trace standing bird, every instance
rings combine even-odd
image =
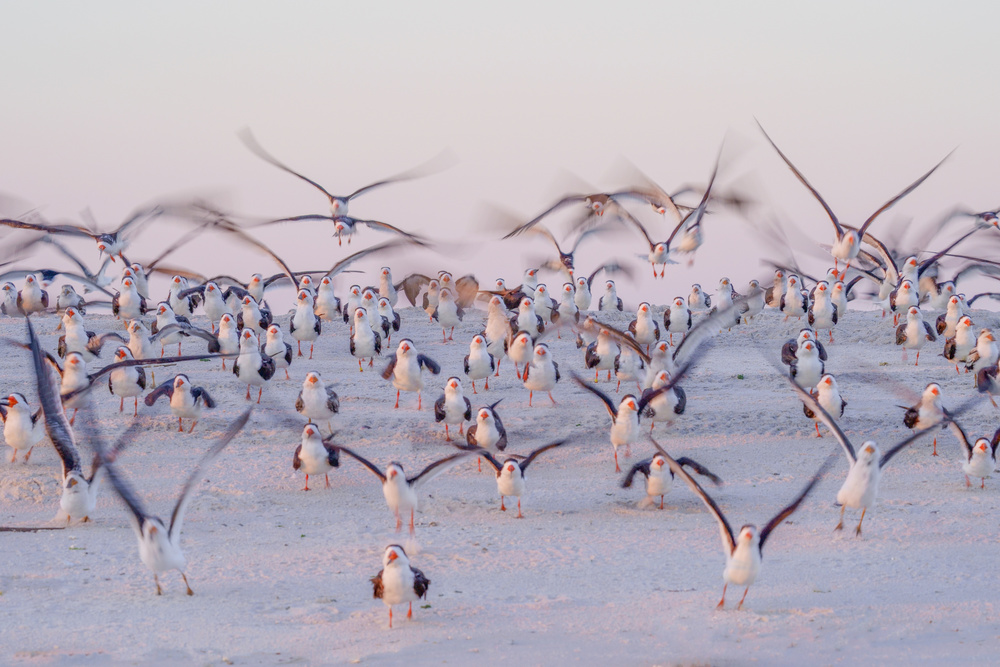
[[[308,422],[303,429],[301,442],[295,450],[292,465],[294,471],[302,470],[305,474],[305,482],[304,491],[309,491],[308,483],[310,474],[315,476],[321,474],[325,476],[326,488],[330,488],[328,473],[334,468],[339,467],[339,452],[336,446],[332,444],[333,434],[326,438],[322,438],[318,426]]]
[[[262,355],[271,358],[275,366],[275,372],[278,369],[283,369],[287,380],[291,379],[288,370],[293,359],[292,346],[284,340],[282,331],[279,324],[273,323],[267,328],[266,337],[261,349]]]
[[[809,392],[816,400],[833,418],[838,419],[842,417],[847,404],[840,394],[838,385],[833,375],[825,374],[816,386],[815,393]],[[820,417],[809,408],[809,404],[803,403],[803,410],[806,417],[815,421],[817,437],[822,437],[819,428]]]
[[[765,306],[765,300],[764,291],[760,289],[760,282],[754,279],[749,281],[747,295],[744,301],[739,307],[743,323],[746,324],[752,321],[758,314],[762,312]]]
[[[469,445],[478,447],[491,452],[503,452],[507,446],[507,435],[499,415],[495,409],[499,402],[499,400],[490,405],[480,408],[476,417],[476,423],[471,425],[466,432],[466,440]]]
[[[240,348],[240,338],[238,326],[236,320],[232,314],[227,312],[223,314],[219,321],[218,330],[218,338],[220,345],[220,353],[224,355],[230,355],[238,353]],[[226,371],[226,357],[222,356],[222,370]]]
[[[962,468],[965,475],[966,487],[970,488],[972,484],[969,476],[981,478],[981,489],[985,489],[985,478],[991,476],[996,471],[997,463],[996,453],[1000,438],[1000,429],[994,432],[992,440],[982,437],[977,439],[974,445],[970,444],[964,430],[954,419],[948,419],[948,426],[955,435],[962,448],[965,459],[962,464]]]
[[[915,365],[919,365],[919,356],[920,350],[927,341],[933,342],[937,338],[931,326],[926,322],[922,318],[920,309],[912,305],[907,312],[907,322],[898,326],[896,332],[896,345],[903,345],[903,361],[907,362],[907,349],[917,349]]]
[[[801,291],[798,276],[794,275],[789,275],[787,282],[786,292],[782,297],[779,305],[779,309],[785,316],[784,321],[786,321],[791,317],[801,318],[805,314],[808,307],[808,297]]]
[[[369,358],[369,367],[373,367],[374,356],[381,355],[381,337],[372,329],[364,308],[359,307],[354,310],[353,333],[349,342],[351,354],[358,360],[359,372],[363,372],[362,358]]]
[[[547,345],[543,343],[535,344],[530,363],[525,364],[522,379],[525,388],[529,390],[529,407],[531,407],[534,390],[547,392],[553,407],[556,403],[551,393],[560,379],[560,375],[557,364],[552,357]]]
[[[137,416],[137,408],[138,398],[147,387],[147,382],[144,368],[136,366],[125,366],[110,372],[108,381],[110,394],[120,396],[120,412],[124,411],[124,399],[128,397],[134,397],[134,416]],[[134,358],[128,347],[120,345],[115,352],[115,363],[121,362]]]
[[[392,377],[393,386],[397,389],[397,394],[394,409],[399,407],[400,391],[414,392],[418,393],[418,412],[422,407],[422,399],[421,394],[424,384],[421,370],[426,369],[435,375],[439,374],[441,369],[439,364],[425,355],[418,353],[412,341],[404,338],[399,344],[393,358],[383,370],[382,377],[387,380]]]
[[[997,345],[995,337],[991,330],[987,329],[982,329],[978,337],[975,348],[970,352],[966,361],[966,366],[967,370],[977,374],[982,369],[996,366],[1000,357],[1000,347]]]
[[[382,484],[383,494],[387,505],[396,518],[396,531],[399,532],[402,526],[402,518],[408,511],[410,515],[409,531],[412,536],[415,530],[414,521],[414,512],[418,508],[419,492],[425,484],[456,465],[463,459],[473,454],[473,451],[463,451],[433,462],[413,477],[406,477],[402,464],[397,462],[390,462],[384,473],[372,463],[346,447],[337,446],[340,451],[354,458],[379,478]]]
[[[334,321],[335,316],[341,316],[341,300],[334,294],[333,279],[328,276],[324,276],[320,281],[315,301],[315,315],[326,321]]]
[[[929,383],[923,392],[920,401],[917,405],[907,408],[901,405],[906,411],[903,420],[904,425],[908,428],[918,430],[927,430],[938,425],[944,428],[943,420],[949,415],[941,404],[941,387],[936,383]],[[936,448],[936,435],[933,441],[932,456],[938,456]]]
[[[669,345],[673,345],[672,336],[677,333],[683,336],[691,329],[692,323],[692,313],[682,297],[676,297],[668,308],[664,311],[663,318],[664,326],[669,336]]]
[[[936,321],[936,330],[938,335],[942,336],[946,339],[953,338],[956,334],[957,325],[964,315],[962,306],[962,302],[958,295],[951,295],[947,301],[946,312],[939,315]]]
[[[296,411],[306,417],[310,423],[314,421],[330,421],[334,415],[339,412],[339,399],[333,387],[325,384],[318,371],[310,371],[306,375],[301,389],[296,400],[295,407]]]
[[[438,398],[434,405],[435,421],[439,423],[444,421],[446,432],[446,440],[450,442],[449,425],[459,424],[460,428],[459,435],[464,433],[464,423],[471,420],[472,416],[471,402],[464,395],[461,380],[457,377],[450,377],[446,383],[443,394]]]
[[[399,314],[393,310],[390,300],[385,297],[380,297],[378,301],[377,312],[381,318],[384,326],[381,330],[383,334],[383,342],[387,345],[391,343],[391,332],[398,332],[401,325],[401,319]]]
[[[518,502],[518,514],[516,518],[524,518],[521,509],[521,498],[526,490],[525,472],[533,460],[543,453],[566,444],[567,440],[560,440],[548,444],[534,450],[526,457],[519,459],[511,457],[506,459],[501,463],[489,452],[484,449],[472,450],[479,453],[495,470],[498,491],[501,497],[501,511],[506,511],[505,502],[505,497],[516,497]]]
[[[259,387],[258,404],[261,400],[263,385],[273,377],[275,370],[275,362],[270,356],[262,355],[257,337],[251,329],[245,328],[241,334],[239,355],[233,364],[233,372],[240,382],[247,385],[246,400],[251,400],[250,389],[251,385]]]
[[[296,309],[290,319],[289,326],[290,335],[298,342],[298,356],[302,357],[301,343],[305,341],[310,343],[310,352],[309,359],[312,359],[314,344],[321,332],[321,319],[314,313],[314,300],[312,294],[302,289],[297,295]]]
[[[491,295],[487,310],[487,320],[485,330],[485,335],[487,342],[487,350],[495,360],[496,369],[495,377],[499,377],[499,369],[502,359],[507,352],[507,348],[511,334],[507,311],[502,298],[497,295]]]
[[[519,331],[507,345],[506,341],[504,347],[506,353],[510,358],[515,367],[515,372],[519,380],[524,380],[524,374],[518,367],[519,363],[523,365],[526,373],[528,364],[532,361],[535,343],[532,337],[527,331]]]
[[[454,328],[464,319],[464,310],[455,300],[452,291],[447,288],[440,288],[438,303],[432,314],[433,319],[438,321],[442,328],[442,337],[444,342],[453,340]],[[450,334],[446,337],[445,332],[449,326],[451,330]]]
[[[42,417],[44,412],[41,407],[33,413],[25,397],[19,393],[12,393],[5,398],[0,400],[0,416],[3,422],[3,435],[5,443],[12,448],[10,463],[14,463],[19,453],[24,451],[24,463],[28,462],[34,446],[41,441],[45,434],[45,421]]]
[[[545,331],[545,326],[544,321],[536,312],[534,306],[534,302],[531,297],[525,296],[521,301],[518,307],[518,312],[510,318],[509,322],[511,334],[516,334],[521,331],[527,332],[534,339],[538,338],[539,334]]]
[[[652,433],[656,423],[665,423],[670,425],[686,410],[686,394],[681,386],[674,384],[671,389],[663,393],[656,394],[648,403],[642,415],[649,418],[651,423],[650,434]],[[662,387],[670,384],[670,375],[666,370],[661,370],[656,374],[650,387],[643,390],[642,398],[657,391]]]
[[[187,336],[181,328],[170,326],[179,324],[190,325],[188,316],[177,316],[168,302],[161,302],[157,308],[156,320],[152,324],[150,328],[151,332],[161,344],[161,357],[164,356],[165,345],[177,343],[178,349],[177,355],[182,355],[181,348],[183,340]],[[169,331],[164,330],[171,327]]]
[[[660,337],[660,330],[658,325],[652,315],[652,308],[648,302],[641,302],[638,308],[636,318],[631,321],[628,326],[628,330],[632,333],[636,342],[646,346],[647,354],[651,345],[658,341]]]
[[[844,262],[845,266],[840,276],[842,281],[853,259],[858,256],[862,239],[865,235],[867,230],[879,215],[890,208],[920,185],[943,163],[945,158],[926,173],[878,209],[857,229],[843,226],[819,193],[804,177],[774,143],[764,130],[762,126],[758,123],[762,132],[769,142],[796,177],[812,194],[818,201],[827,213],[834,227],[835,235],[834,243],[830,251],[835,260],[835,266],[839,266],[839,262]]]
[[[147,406],[152,406],[162,396],[167,395],[171,411],[178,419],[178,432],[183,432],[183,419],[187,418],[193,420],[188,433],[192,432],[201,415],[203,407],[213,409],[218,405],[204,388],[194,386],[186,374],[178,374],[175,378],[162,384],[148,394],[144,401]]]
[[[605,312],[624,311],[623,301],[617,295],[615,284],[613,280],[607,280],[605,284],[605,294],[599,299],[598,306],[599,311]]]
[[[614,367],[615,360],[620,352],[620,347],[611,336],[609,331],[605,327],[601,327],[596,340],[589,344],[585,353],[585,362],[587,369],[591,368],[595,370],[594,382],[598,384],[600,371],[607,371],[607,380],[611,380],[611,371]]]
[[[735,536],[727,519],[717,504],[678,462],[671,458],[663,449],[656,445],[660,453],[665,458],[673,473],[679,476],[700,498],[719,524],[723,547],[726,557],[726,564],[723,574],[725,585],[717,609],[724,608],[726,591],[730,583],[746,587],[737,609],[741,609],[750,586],[754,583],[760,571],[762,560],[762,549],[771,533],[791,516],[812,491],[816,484],[835,459],[833,455],[828,458],[793,501],[774,516],[762,529],[758,530],[756,525],[750,524],[743,525]]]
[[[262,333],[269,327],[273,320],[272,312],[264,306],[260,306],[256,300],[249,293],[243,297],[241,304],[241,312],[236,315],[238,329],[248,329],[258,336]]]
[[[622,381],[629,382],[636,382],[637,388],[641,391],[640,379],[644,379],[645,375],[645,366],[648,356],[644,356],[630,345],[626,344],[621,346],[621,350],[615,358],[614,367],[616,378],[618,382],[616,389],[616,393],[620,391],[620,386]],[[631,339],[631,333],[625,334]]]
[[[789,375],[799,386],[808,389],[815,387],[821,379],[825,371],[824,363],[820,358],[817,347],[812,340],[807,340],[798,347],[795,358],[790,364]]]
[[[392,606],[396,604],[409,603],[407,619],[412,619],[412,602],[426,597],[430,581],[421,570],[411,566],[402,546],[390,545],[386,548],[383,558],[383,569],[370,579],[373,586],[373,598],[382,600],[389,608],[389,627],[392,628]]]
[[[579,323],[580,317],[580,310],[575,301],[575,288],[572,282],[567,282],[563,284],[561,298],[557,310],[559,318],[571,323]]]
[[[675,475],[669,466],[666,459],[661,454],[657,454],[652,457],[635,464],[621,483],[621,488],[630,488],[636,475],[641,473],[646,478],[645,489],[646,495],[640,503],[640,507],[646,507],[655,506],[655,497],[660,496],[659,509],[664,510],[664,496],[671,491]],[[682,466],[687,465],[700,475],[708,477],[717,486],[721,486],[723,480],[703,466],[692,459],[686,457],[682,457],[676,460],[678,465]]]
[[[711,296],[703,292],[701,285],[696,283],[692,285],[691,291],[687,299],[688,306],[691,310],[698,311],[708,310],[711,306]]]
[[[180,571],[188,596],[194,595],[184,572],[186,561],[180,547],[180,534],[192,493],[205,474],[207,466],[236,436],[248,421],[251,413],[249,408],[232,423],[224,434],[216,440],[186,480],[171,516],[169,527],[160,518],[147,514],[130,485],[121,477],[111,459],[107,457],[99,441],[95,442],[98,458],[104,465],[113,488],[131,512],[132,525],[138,541],[140,559],[154,573],[157,595],[163,595],[158,577],[160,573],[175,569]]]
[[[25,278],[22,288],[17,294],[16,305],[19,313],[23,315],[30,315],[47,309],[49,305],[49,297],[48,292],[43,289],[37,276],[33,274],[28,274]]]
[[[496,362],[493,356],[488,351],[485,333],[475,334],[470,344],[470,353],[464,357],[464,371],[466,375],[472,382],[473,393],[476,394],[475,380],[485,379],[484,390],[489,390],[489,376],[496,368]]]
[[[894,326],[898,325],[899,317],[900,313],[907,312],[909,308],[919,305],[919,294],[914,282],[907,280],[902,280],[898,288],[889,293],[889,303],[890,309],[894,314]]]
[[[808,318],[809,325],[817,330],[829,329],[829,341],[833,344],[833,327],[838,321],[838,312],[836,306],[831,299],[829,285],[824,281],[820,281],[815,288],[813,300],[809,307]]]
[[[119,320],[136,320],[145,315],[147,311],[147,307],[146,300],[138,292],[133,279],[125,277],[121,282],[121,290],[116,292],[112,299],[112,312]]]

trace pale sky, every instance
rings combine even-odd
[[[271,153],[335,192],[344,192],[414,166],[447,148],[460,160],[451,170],[411,184],[388,187],[352,202],[351,214],[378,219],[431,236],[483,237],[484,206],[497,203],[528,219],[570,187],[568,171],[600,191],[621,185],[609,172],[624,157],[668,189],[706,178],[724,136],[730,158],[719,182],[749,188],[763,203],[762,213],[793,221],[817,242],[829,243],[832,227],[822,210],[764,142],[753,121],[756,116],[846,223],[859,222],[957,146],[950,160],[918,190],[875,225],[908,218],[921,225],[958,203],[980,210],[1000,205],[993,164],[999,148],[1000,63],[995,46],[1000,7],[993,3],[744,3],[507,3],[486,9],[475,3],[262,3],[7,2],[1,4],[0,75],[4,101],[0,111],[0,192],[56,217],[75,217],[86,205],[110,228],[141,203],[186,191],[213,196],[236,212],[260,217],[328,212],[319,192],[254,157],[235,136],[246,126]],[[706,242],[693,268],[671,267],[660,301],[687,291],[694,280],[712,287],[726,274],[741,288],[752,277],[767,275],[748,248],[754,233],[736,217],[720,214],[705,223]],[[406,269],[474,271],[484,284],[501,274],[516,283],[527,262],[548,252],[541,240],[490,245],[485,253],[408,260]],[[265,235],[295,268],[324,268],[346,255],[322,225],[283,228]],[[220,261],[213,246],[180,258],[208,274],[221,264],[242,275],[271,271],[270,261],[242,250]],[[142,260],[170,233],[154,231],[136,241],[132,255]],[[585,247],[577,263],[585,270],[611,253],[604,243]],[[623,236],[613,255],[645,251],[640,237]],[[362,229],[351,250],[387,237]],[[644,217],[663,236],[670,232],[654,215]],[[96,248],[83,244],[84,259],[96,260]],[[817,273],[829,262],[804,258]],[[639,284],[620,291],[639,294]]]

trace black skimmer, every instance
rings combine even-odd
[[[263,385],[273,377],[275,370],[275,362],[271,357],[261,353],[260,347],[257,336],[251,329],[245,328],[240,337],[240,349],[238,357],[233,362],[233,373],[241,383],[245,383],[247,387],[246,400],[251,400],[250,389],[251,385],[259,386],[258,405],[261,401]]]
[[[605,294],[599,298],[598,306],[598,310],[604,312],[613,312],[617,310],[620,312],[624,310],[624,305],[622,299],[617,296],[616,287],[613,280],[607,280],[605,283]]]
[[[412,618],[412,602],[426,597],[430,581],[421,570],[412,567],[401,545],[390,545],[386,548],[383,558],[383,569],[370,579],[373,586],[373,598],[382,600],[389,608],[389,627],[392,628],[392,606],[396,604],[409,603],[407,618]]]
[[[484,457],[495,470],[498,491],[501,497],[501,511],[506,511],[505,502],[505,497],[516,497],[518,504],[518,513],[516,518],[524,518],[521,509],[521,498],[526,490],[526,484],[525,473],[530,464],[542,453],[567,444],[568,440],[560,440],[545,445],[530,452],[528,456],[521,458],[508,457],[501,463],[487,450],[479,448],[472,450]]]
[[[663,320],[665,329],[669,336],[669,344],[673,345],[672,336],[677,333],[683,336],[691,329],[692,323],[692,314],[690,309],[682,297],[675,297],[671,305],[666,308],[663,315]]]
[[[304,491],[309,491],[308,483],[310,475],[324,475],[327,489],[330,485],[328,474],[334,468],[339,467],[339,450],[332,442],[334,434],[323,439],[319,427],[311,423],[307,423],[303,429],[301,442],[295,450],[292,465],[294,471],[302,470],[305,475],[305,482]]]
[[[295,405],[296,410],[310,421],[328,421],[339,412],[339,399],[333,387],[325,384],[318,371],[311,371],[306,374],[302,389],[299,393]]]
[[[833,375],[825,374],[816,386],[815,390],[810,392],[816,400],[833,418],[838,419],[842,417],[847,404],[840,394],[838,385]],[[819,428],[819,417],[810,409],[808,404],[803,403],[803,410],[806,417],[815,421],[817,437],[822,437]]]
[[[147,406],[153,406],[161,396],[167,396],[171,411],[178,419],[178,432],[183,432],[183,418],[192,420],[191,426],[187,433],[192,433],[201,415],[203,407],[211,409],[217,407],[217,403],[204,388],[194,386],[186,374],[179,374],[172,379],[162,384],[149,393],[144,400]]]
[[[941,386],[936,383],[929,383],[925,388],[918,404],[911,407],[899,406],[906,410],[903,420],[904,425],[908,428],[916,430],[927,430],[938,425],[944,428],[943,420],[949,415],[941,403]],[[932,456],[938,456],[936,448],[936,435],[933,442]]]
[[[915,365],[919,365],[919,356],[920,350],[928,341],[932,342],[938,339],[930,324],[923,320],[920,309],[912,305],[907,312],[907,321],[896,328],[895,344],[903,346],[903,361],[907,361],[907,349],[917,349]]]
[[[671,491],[675,474],[670,468],[665,458],[661,454],[657,454],[652,457],[636,463],[631,469],[621,483],[621,488],[630,488],[636,475],[641,473],[645,478],[645,489],[646,495],[640,503],[640,507],[646,507],[655,506],[655,497],[660,496],[659,509],[664,510],[664,496]],[[680,457],[676,461],[679,466],[690,466],[696,473],[708,478],[717,486],[722,486],[722,479],[697,462],[687,457]]]
[[[365,308],[358,307],[354,310],[353,331],[349,342],[351,354],[358,360],[359,372],[363,372],[362,358],[369,358],[369,367],[373,367],[374,356],[382,354],[381,336],[372,329]]]
[[[438,303],[432,314],[433,319],[438,321],[442,328],[443,343],[453,340],[454,329],[464,318],[464,309],[457,303],[451,290],[447,288],[441,288],[439,292],[439,298]],[[450,334],[446,336],[445,333],[450,326],[451,330]]]
[[[120,412],[124,411],[124,400],[128,397],[134,397],[134,416],[137,416],[137,408],[138,398],[147,387],[145,369],[140,366],[126,366],[111,371],[108,382],[110,393],[120,397]],[[119,345],[115,353],[115,363],[123,362],[134,358],[128,347]]]
[[[12,448],[10,463],[14,463],[19,453],[24,451],[24,463],[28,462],[34,446],[38,444],[45,435],[45,424],[41,407],[33,413],[27,400],[22,394],[15,392],[0,400],[0,416],[3,422],[3,434],[5,443]]]
[[[382,378],[387,379],[392,378],[393,386],[398,390],[394,407],[398,408],[400,391],[414,392],[418,393],[418,410],[422,408],[421,399],[421,394],[424,384],[421,370],[426,369],[435,375],[439,374],[441,369],[439,364],[425,355],[418,353],[412,341],[404,338],[399,344],[393,357],[382,372]]]
[[[133,528],[139,543],[139,553],[141,561],[154,573],[157,595],[162,595],[158,574],[176,569],[180,572],[189,596],[193,594],[184,572],[186,561],[180,547],[180,534],[192,493],[205,474],[207,466],[236,436],[248,421],[251,413],[249,408],[234,421],[220,438],[215,441],[186,480],[167,526],[162,519],[148,514],[132,488],[118,472],[110,457],[106,455],[99,441],[95,443],[99,460],[103,462],[112,487],[130,510]]]
[[[481,333],[473,336],[470,343],[469,354],[464,357],[464,371],[466,375],[472,382],[473,394],[477,393],[475,385],[475,380],[485,380],[484,390],[489,390],[489,377],[496,369],[497,364],[493,356],[489,353],[485,333]]]
[[[557,405],[551,393],[560,379],[558,364],[554,361],[547,345],[542,342],[534,345],[531,361],[526,363],[521,377],[525,388],[529,390],[529,407],[531,407],[534,390],[547,392],[552,404]]]
[[[445,384],[444,392],[434,403],[435,422],[445,422],[446,440],[451,441],[448,425],[460,425],[459,435],[464,433],[464,424],[472,419],[472,410],[470,400],[464,396],[461,380],[457,377],[450,377]]]
[[[285,341],[283,336],[283,332],[279,324],[273,323],[266,329],[265,340],[261,347],[261,351],[264,356],[270,357],[274,363],[275,371],[283,369],[287,380],[291,379],[288,370],[294,358],[292,345]]]

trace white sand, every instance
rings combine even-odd
[[[146,662],[200,664],[373,663],[457,664],[878,663],[930,663],[995,660],[1000,623],[996,613],[995,566],[1000,479],[967,491],[960,469],[959,448],[949,433],[939,439],[940,458],[932,458],[929,439],[900,454],[887,468],[878,507],[866,517],[863,537],[831,531],[839,513],[832,500],[848,468],[843,458],[799,512],[766,543],[763,572],[741,612],[734,609],[743,590],[730,590],[726,611],[716,611],[724,562],[716,522],[687,487],[675,486],[664,511],[637,509],[642,487],[618,488],[604,407],[567,381],[570,369],[585,371],[571,337],[550,341],[563,373],[554,410],[543,394],[532,409],[507,359],[489,391],[472,397],[474,407],[504,398],[498,409],[509,434],[509,452],[524,453],[555,437],[571,436],[574,444],[541,456],[529,470],[523,521],[500,511],[493,473],[467,462],[433,482],[417,517],[417,541],[397,534],[374,475],[345,457],[328,490],[315,477],[307,494],[290,466],[303,421],[292,407],[305,371],[316,368],[336,384],[342,406],[337,439],[382,465],[396,458],[412,473],[451,451],[430,410],[448,375],[460,375],[468,341],[486,317],[477,311],[447,345],[421,311],[406,309],[402,332],[444,367],[441,376],[429,380],[422,413],[411,394],[393,411],[394,389],[375,372],[360,374],[348,348],[345,324],[327,325],[313,361],[294,360],[291,381],[272,381],[248,427],[213,464],[188,513],[183,540],[194,597],[187,597],[177,572],[164,575],[165,595],[156,597],[151,573],[141,564],[125,510],[105,486],[93,524],[35,533],[0,533],[0,662],[96,664]],[[769,311],[753,325],[724,333],[686,382],[689,409],[671,432],[658,425],[659,440],[674,456],[692,456],[726,480],[714,494],[733,524],[764,523],[795,494],[837,444],[829,435],[820,441],[791,391],[755,347],[777,359],[780,344],[801,326]],[[939,355],[941,344],[928,344],[917,368],[901,364],[890,321],[870,312],[854,312],[839,326],[828,364],[850,405],[840,424],[856,443],[872,437],[884,448],[906,436],[897,386],[918,393],[928,381],[941,382],[946,405],[955,406],[973,394],[971,375],[958,375]],[[153,512],[168,517],[183,479],[213,437],[244,408],[244,386],[209,362],[188,364],[184,371],[221,401],[190,435],[178,433],[165,402],[139,411],[152,436],[134,444],[120,459],[120,468]],[[0,524],[18,526],[51,525],[58,506],[58,460],[47,439],[28,464],[0,464]],[[373,599],[368,578],[379,570],[384,546],[399,541],[432,582],[426,604],[409,623],[400,607],[390,632],[385,605]],[[0,392],[24,391],[37,406],[27,355],[13,349],[4,359]],[[110,440],[132,422],[102,384],[95,392],[103,431]],[[998,413],[984,400],[961,419],[971,437],[994,432]],[[22,338],[23,321],[0,319],[0,336]],[[39,321],[46,345],[54,348],[54,316]],[[91,329],[115,327],[107,317],[87,316]],[[639,445],[623,467],[651,454],[651,446]],[[976,326],[995,325],[993,314],[977,312]],[[612,319],[623,327],[632,316],[626,313]],[[160,368],[160,382],[174,373]]]

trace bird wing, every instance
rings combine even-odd
[[[651,439],[655,447],[665,458],[673,473],[681,478],[700,498],[719,523],[720,533],[724,548],[727,554],[732,554],[735,549],[735,540],[731,526],[722,511],[716,503],[689,473],[662,448],[656,441]]]
[[[681,466],[689,466],[697,473],[708,478],[717,486],[721,486],[723,480],[699,463],[687,457],[681,457],[675,460]]]
[[[253,408],[248,408],[231,423],[223,435],[217,439],[198,463],[187,479],[172,513],[168,533],[171,541],[176,541],[182,528],[185,513],[195,486],[200,482],[206,471],[207,466],[236,436],[244,427],[250,418]]]
[[[967,461],[972,459],[973,449],[968,439],[964,430],[957,421],[951,419],[946,421],[949,428],[955,436],[961,447]]]
[[[276,167],[291,174],[308,183],[321,191],[332,201],[335,197],[327,191],[323,186],[286,166],[268,153],[259,145],[249,128],[245,128],[237,134],[250,151],[262,159]]]
[[[532,228],[546,216],[567,204],[575,202],[581,202],[587,199],[587,195],[569,195],[559,200],[543,212],[528,222],[516,228],[502,238],[508,239],[518,235]]]
[[[532,461],[538,456],[544,452],[563,445],[567,444],[569,440],[560,440],[545,445],[532,451],[524,460],[519,463],[522,473],[524,473]]]
[[[448,168],[454,162],[454,158],[450,151],[445,150],[429,160],[414,168],[365,186],[358,189],[346,197],[348,201],[368,191],[388,184],[410,180],[433,174]]]
[[[633,479],[637,473],[641,473],[648,478],[651,472],[651,468],[652,458],[648,458],[637,463],[632,467],[621,483],[621,488],[630,488],[633,482]]]
[[[369,461],[356,453],[352,450],[337,444],[337,449],[347,454],[358,461],[372,472],[384,483],[386,480],[386,476],[379,468]]]
[[[613,424],[617,418],[617,408],[609,396],[580,377],[575,371],[571,371],[571,375],[574,381],[582,388],[592,393],[604,403],[607,410],[612,419]]]
[[[765,137],[786,164],[798,179],[813,195],[819,202],[825,210],[830,218],[835,228],[838,240],[843,236],[844,230],[832,210],[818,192],[805,178],[770,138],[758,120],[757,123]],[[863,234],[858,235],[863,237]]]
[[[402,239],[396,239],[372,246],[354,253],[334,264],[326,275],[332,278],[338,274],[345,271],[351,264],[367,256],[385,251],[390,249],[404,246],[415,245],[423,247],[427,245],[421,241],[411,238],[404,238]]]
[[[158,386],[145,397],[144,401],[147,406],[152,406],[160,397],[165,395],[169,398],[172,398],[174,377]]]
[[[437,375],[441,372],[441,367],[437,362],[423,354],[418,354],[417,359],[418,365],[429,370],[432,374]]]
[[[461,460],[474,454],[476,452],[466,451],[462,451],[439,460],[432,463],[415,476],[406,480],[408,484],[418,488],[458,464]]]
[[[45,363],[39,341],[33,327],[30,317],[26,317],[27,329],[36,379],[37,390],[44,416],[46,432],[62,460],[63,478],[70,471],[83,471],[73,431],[63,409],[58,386],[53,382],[51,374]]]
[[[901,192],[882,206],[871,215],[859,229],[859,237],[863,237],[868,228],[881,213],[890,208],[920,185],[955,151],[953,150],[931,169]]]
[[[769,536],[775,528],[786,520],[790,515],[794,513],[809,494],[819,480],[827,471],[836,457],[835,452],[828,456],[817,472],[813,476],[807,484],[794,500],[771,519],[760,532],[759,545],[761,552],[766,541]]]

